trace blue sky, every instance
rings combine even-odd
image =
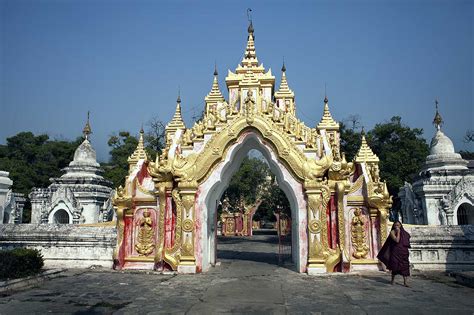
[[[107,138],[114,132],[124,129],[136,134],[144,122],[155,116],[166,122],[172,117],[179,85],[185,119],[189,125],[194,112],[198,113],[203,107],[205,96],[211,88],[214,61],[218,64],[220,87],[225,90],[224,79],[228,69],[234,70],[244,54],[247,32],[246,8],[251,7],[255,30],[257,56],[267,69],[271,67],[279,85],[281,63],[284,55],[289,84],[296,94],[297,114],[311,127],[321,119],[325,82],[333,117],[341,121],[354,114],[360,115],[362,124],[368,129],[398,114],[408,126],[423,128],[427,139],[433,136],[434,98],[439,97],[441,113],[445,121],[443,129],[452,139],[457,150],[474,150],[473,146],[462,142],[467,129],[474,129],[473,90],[474,5],[472,1],[415,1],[220,1],[216,2],[178,1],[114,1],[110,0],[52,1],[0,0],[0,143],[5,143],[7,137],[26,130],[36,133],[48,133],[51,137],[73,139],[81,134],[87,111],[91,110],[92,140],[101,161],[108,160]]]

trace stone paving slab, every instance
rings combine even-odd
[[[43,283],[31,289],[0,298],[0,314],[43,314],[47,313],[76,314],[288,314],[393,314],[474,314],[474,289],[457,284],[454,279],[441,273],[417,273],[410,279],[411,288],[403,287],[401,277],[394,286],[389,285],[390,275],[382,272],[361,272],[357,274],[330,276],[310,276],[292,271],[290,266],[282,267],[276,265],[276,255],[271,256],[275,243],[255,242],[229,243],[221,242],[219,246],[226,249],[226,258],[220,258],[221,264],[205,274],[189,275],[164,275],[147,272],[121,272],[104,269],[88,270],[68,270],[60,277]],[[253,249],[256,261],[249,260]]]

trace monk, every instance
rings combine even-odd
[[[392,286],[394,283],[395,275],[402,275],[404,280],[404,286],[408,287],[407,278],[410,274],[409,265],[409,253],[408,249],[410,248],[410,234],[404,230],[400,221],[396,221],[393,225],[390,234],[384,244],[377,256],[378,259],[385,264],[392,273],[391,282]]]

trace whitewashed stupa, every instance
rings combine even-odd
[[[436,128],[436,132],[431,142],[430,151],[425,163],[413,185],[406,183],[400,190],[399,194],[402,204],[402,218],[403,222],[411,224],[447,225],[457,225],[474,224],[474,171],[467,167],[468,161],[462,159],[461,155],[456,153],[451,139],[442,132],[441,127],[443,121],[438,109],[438,103],[436,100],[436,114],[433,122]]]
[[[89,140],[91,129],[88,119],[83,131],[84,136],[84,140],[75,151],[74,158],[68,167],[64,168],[65,173],[60,177],[51,179],[52,184],[47,188],[34,188],[29,196],[31,200],[32,208],[31,223],[59,223],[64,224],[97,223],[111,220],[113,215],[113,209],[110,201],[112,190],[112,183],[102,177],[103,171],[96,159],[96,153]]]

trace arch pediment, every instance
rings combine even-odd
[[[324,155],[321,159],[308,158],[279,126],[265,117],[254,117],[251,121],[246,117],[241,116],[236,118],[230,123],[212,135],[211,139],[206,142],[202,151],[198,153],[192,153],[186,157],[178,153],[172,163],[172,169],[173,175],[177,177],[179,181],[201,183],[209,174],[215,165],[225,157],[228,148],[237,141],[240,136],[246,132],[259,134],[263,140],[270,144],[278,157],[299,182],[303,182],[322,177],[332,164],[332,156],[328,155]]]

